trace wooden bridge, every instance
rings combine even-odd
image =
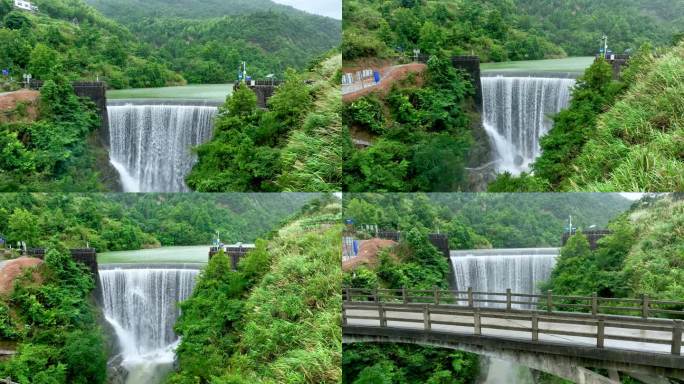
[[[684,302],[652,300],[646,295],[638,299],[601,298],[596,296],[559,296],[550,291],[542,295],[505,292],[486,292],[442,290],[370,289],[345,288],[343,292],[343,343],[368,342],[387,342],[421,344],[461,350],[508,360],[576,382],[597,383],[618,383],[619,381],[596,374],[584,367],[607,369],[611,373],[623,372],[647,383],[661,382],[664,377],[684,380],[684,357],[682,353],[683,320],[684,316]]]

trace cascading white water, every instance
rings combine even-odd
[[[172,369],[178,338],[173,330],[173,326],[180,313],[177,303],[188,298],[192,293],[199,270],[187,268],[153,268],[128,267],[124,268],[100,268],[99,273],[100,283],[102,291],[103,311],[106,319],[112,326],[115,331],[121,348],[122,366],[128,371],[127,384],[153,383],[158,382]]]
[[[509,287],[513,293],[531,294],[538,293],[538,283],[549,279],[559,253],[559,248],[531,248],[529,249],[495,249],[456,251],[451,251],[450,255],[457,289],[463,291],[470,287],[477,292],[505,293]],[[504,300],[502,296],[479,295],[475,298],[485,299]],[[480,303],[479,306],[498,306],[497,303]],[[513,300],[525,301],[525,299],[517,297]]]
[[[540,139],[552,128],[553,122],[550,117],[568,106],[571,96],[571,90],[576,80],[567,78],[507,77],[481,77],[483,97],[483,124],[493,146],[498,172],[509,172],[516,175],[529,170],[530,165],[541,153]]]
[[[206,142],[211,138],[214,118],[218,108],[210,106],[168,105],[139,105],[127,104],[108,106],[108,111],[110,138],[110,162],[119,171],[125,192],[184,192],[189,190],[185,183],[184,179],[196,162],[196,157],[192,152],[193,147]]]

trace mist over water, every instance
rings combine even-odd
[[[139,105],[128,104],[108,106],[108,111],[110,138],[110,162],[119,171],[125,192],[189,192],[184,180],[196,161],[196,157],[192,152],[192,148],[211,139],[214,118],[218,108],[211,106],[167,105]]]
[[[173,327],[180,312],[177,304],[191,295],[199,269],[181,268],[133,268],[129,269],[115,268],[113,269],[100,269],[99,275],[102,292],[103,310],[106,319],[114,329],[121,349],[122,365],[128,372],[126,384],[158,384],[172,370],[175,357],[175,349],[179,340],[174,332]]]
[[[509,287],[513,293],[532,294],[538,293],[538,284],[549,279],[559,252],[559,248],[532,248],[528,249],[497,249],[458,251],[451,251],[450,255],[455,279],[454,283],[459,291],[465,291],[470,286],[477,292],[505,293]],[[498,300],[505,300],[504,296],[478,295],[475,298]],[[503,304],[491,303],[479,303],[478,306],[503,306]],[[515,304],[514,307],[520,307],[524,304]],[[522,302],[524,298],[513,298]]]
[[[566,78],[505,77],[481,77],[483,96],[483,124],[492,144],[498,173],[509,172],[516,175],[529,170],[530,166],[541,153],[540,139],[549,132],[553,125],[552,116],[568,106],[571,98],[571,89],[575,84],[575,79]]]

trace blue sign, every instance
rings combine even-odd
[[[0,238],[0,245],[5,244],[5,239],[1,237]]]
[[[380,81],[380,73],[378,71],[374,71],[373,73],[374,77],[374,81],[375,83],[379,83]]]
[[[9,70],[7,69],[3,69],[2,71],[2,75],[5,76],[9,76]]]
[[[348,225],[353,225],[354,223],[353,219],[346,219],[345,222]]]

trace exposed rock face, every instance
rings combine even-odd
[[[6,294],[12,291],[15,279],[22,274],[25,269],[37,266],[43,263],[41,259],[26,257],[21,257],[16,259],[5,262],[0,269],[0,294]],[[38,272],[34,273],[34,277],[37,281],[41,281],[42,278]]]
[[[128,371],[122,366],[123,360],[122,355],[117,355],[108,361],[107,368],[107,384],[125,384],[128,375]]]

